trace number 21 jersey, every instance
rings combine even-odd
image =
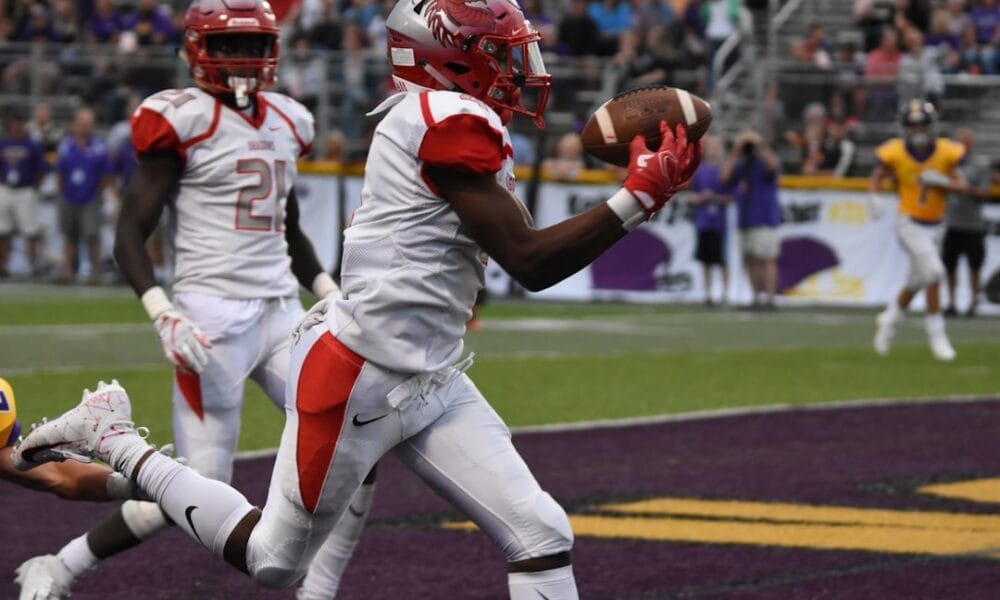
[[[257,93],[258,108],[255,118],[226,104],[198,88],[163,91],[146,99],[131,117],[132,142],[138,154],[176,150],[184,164],[174,204],[175,292],[194,292],[229,298],[263,298],[292,296],[299,286],[292,274],[284,231],[285,201],[297,173],[296,160],[309,152],[315,134],[312,116],[301,104],[281,94]]]

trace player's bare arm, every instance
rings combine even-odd
[[[534,291],[544,289],[566,278],[589,264],[636,225],[665,204],[677,189],[689,180],[700,161],[700,145],[688,145],[684,129],[679,127],[676,139],[663,124],[663,141],[658,152],[649,152],[641,136],[633,140],[632,158],[624,188],[610,201],[545,229],[535,229],[522,204],[490,174],[477,176],[439,168],[428,168],[427,173],[456,212],[472,238],[513,277],[528,289]]]
[[[156,284],[152,262],[145,248],[146,241],[155,229],[161,215],[180,179],[183,167],[180,156],[174,150],[139,155],[137,167],[123,194],[123,202],[117,226],[114,249],[116,261],[136,293],[140,297]]]
[[[200,372],[209,361],[204,349],[212,345],[198,328],[176,310],[162,289],[156,284],[152,262],[145,248],[146,241],[153,232],[165,207],[175,190],[183,172],[183,163],[177,151],[166,150],[140,154],[137,168],[124,193],[124,200],[117,227],[114,251],[115,257],[123,273],[141,300],[155,327],[167,358],[178,368]]]
[[[529,223],[521,204],[513,195],[498,183],[494,175],[476,176],[430,168],[427,172],[457,213],[473,239],[514,278],[528,289],[534,291],[546,288],[580,270],[627,233],[620,220],[606,204],[599,205],[577,216],[544,229],[536,229]]]
[[[15,468],[12,447],[0,448],[0,478],[26,488],[53,493],[63,498],[73,500],[108,501],[117,498],[109,493],[109,479],[114,473],[110,468],[96,464],[71,461],[44,464],[27,471],[20,471]]]
[[[313,291],[318,298],[322,299],[332,293],[339,294],[339,288],[332,279],[323,269],[316,255],[312,244],[299,225],[299,209],[295,189],[291,188],[286,201],[285,230],[285,236],[288,246],[288,253],[291,258],[291,269],[296,278],[302,286]]]

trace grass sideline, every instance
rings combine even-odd
[[[1000,319],[961,320],[948,322],[960,358],[950,365],[933,361],[925,345],[920,320],[911,319],[889,357],[876,357],[870,349],[872,310],[793,309],[764,314],[737,311],[711,311],[689,306],[496,302],[483,307],[484,330],[468,334],[466,347],[478,354],[470,374],[510,426],[534,425],[779,404],[795,405],[868,398],[931,397],[1000,394]],[[170,375],[147,317],[129,290],[114,289],[77,296],[62,288],[51,294],[0,294],[0,375],[10,380],[17,394],[20,419],[26,423],[61,412],[75,403],[82,388],[115,376],[129,389],[135,403],[135,421],[152,429],[152,441],[163,444],[170,439]],[[240,449],[275,447],[283,419],[252,382],[247,389]]]

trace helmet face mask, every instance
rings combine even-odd
[[[936,111],[932,104],[918,100],[913,100],[907,104],[902,112],[900,121],[903,128],[906,143],[917,150],[925,150],[931,145],[935,137]]]
[[[545,69],[538,43],[541,37],[511,0],[487,0],[474,3],[463,0],[402,0],[387,17],[388,55],[397,87],[403,90],[445,90],[458,91],[477,98],[495,110],[507,122],[515,112],[531,117],[539,127],[544,127],[543,115],[551,86],[551,77]]]
[[[267,2],[260,0],[195,0],[185,16],[183,57],[191,69],[192,75],[199,87],[212,94],[233,95],[238,106],[242,108],[249,105],[249,96],[272,86],[275,82],[279,51],[278,30],[274,14]]]

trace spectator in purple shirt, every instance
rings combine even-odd
[[[998,72],[998,47],[1000,47],[1000,6],[996,0],[979,0],[972,8],[969,13],[971,24],[976,34],[976,40],[979,46],[979,57],[985,74],[994,74]]]
[[[101,43],[116,43],[120,32],[124,29],[124,23],[117,11],[113,0],[97,0],[88,23],[88,32],[91,39]]]
[[[728,303],[728,270],[725,258],[725,241],[727,225],[726,205],[733,200],[729,187],[721,179],[721,170],[725,156],[721,139],[710,135],[703,137],[703,159],[692,180],[692,190],[691,203],[695,208],[693,220],[697,233],[697,241],[695,259],[702,264],[705,293],[705,305],[714,306],[712,290],[712,266],[718,266],[721,276],[721,304]]]
[[[0,139],[0,278],[6,278],[13,233],[17,231],[26,237],[29,266],[34,273],[38,266],[38,255],[39,241],[42,235],[42,226],[39,217],[39,206],[38,187],[47,169],[43,147],[29,137],[26,126],[27,114],[23,107],[17,106],[5,110],[7,135]]]
[[[59,145],[56,167],[63,201],[60,206],[60,224],[64,239],[64,270],[59,282],[70,283],[75,279],[77,268],[77,249],[81,239],[87,242],[91,266],[90,283],[99,284],[101,274],[100,229],[102,214],[102,193],[106,185],[111,166],[108,149],[104,141],[93,134],[94,112],[88,108],[77,109],[69,128],[69,134]]]
[[[173,38],[175,31],[170,15],[160,10],[157,5],[155,0],[140,0],[135,11],[124,19],[123,29],[135,32],[139,46],[161,46]]]
[[[781,217],[780,207],[778,201],[778,179],[780,172],[780,162],[776,154],[758,133],[751,131],[746,131],[737,138],[722,169],[722,179],[733,187],[737,203],[741,250],[753,293],[752,306],[773,309],[778,279],[777,261],[780,251],[780,239],[778,233]],[[761,293],[765,296],[764,303],[760,302]]]

